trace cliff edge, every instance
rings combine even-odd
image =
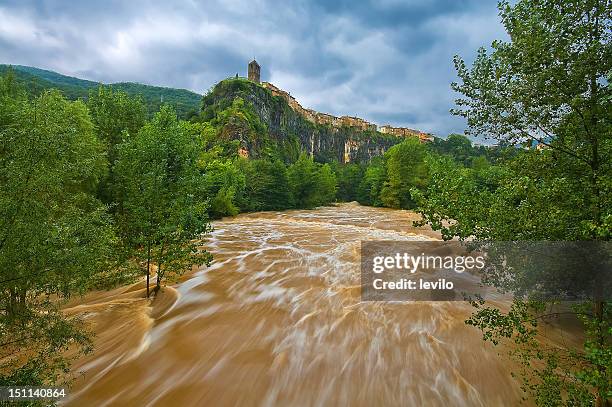
[[[373,125],[369,126],[349,117],[338,123],[317,123],[294,106],[290,106],[286,97],[278,93],[278,88],[272,89],[268,83],[261,84],[242,78],[230,78],[220,82],[202,98],[202,120],[215,120],[222,126],[221,135],[226,138],[240,141],[239,151],[241,155],[257,158],[263,156],[270,147],[278,149],[281,157],[287,162],[295,161],[300,152],[305,152],[321,163],[335,160],[342,163],[367,162],[374,157],[383,155],[390,147],[402,141],[403,137],[378,132]]]

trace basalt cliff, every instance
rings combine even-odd
[[[239,153],[244,156],[256,158],[269,154],[271,149],[277,149],[284,161],[293,161],[301,152],[305,152],[321,163],[335,160],[342,163],[367,162],[374,157],[383,155],[385,151],[408,136],[418,136],[418,134],[410,134],[398,135],[377,131],[376,126],[362,119],[346,116],[338,118],[301,107],[298,102],[287,93],[266,82],[260,83],[242,78],[230,78],[220,82],[202,99],[202,116],[204,120],[211,120],[219,125],[221,136],[239,142]],[[432,136],[423,134],[421,141],[426,142]]]

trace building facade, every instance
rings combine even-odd
[[[435,139],[432,134],[413,129],[400,127],[393,127],[389,125],[384,125],[379,127],[378,131],[384,134],[390,134],[395,136],[404,137],[417,137],[423,143],[431,142]]]
[[[409,128],[395,127],[388,125],[379,127],[375,124],[358,117],[348,116],[337,117],[330,114],[318,112],[314,110],[302,107],[298,101],[289,93],[268,82],[260,82],[260,65],[254,60],[248,64],[248,79],[259,84],[269,90],[273,95],[282,97],[289,105],[293,110],[300,114],[308,120],[317,124],[326,125],[336,128],[345,127],[357,128],[362,131],[378,131],[382,133],[402,137],[417,137],[421,143],[433,142],[434,138],[432,134]]]

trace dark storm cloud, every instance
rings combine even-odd
[[[203,93],[219,80],[237,73],[245,75],[247,61],[255,56],[262,66],[262,79],[270,81],[290,92],[305,106],[339,115],[357,115],[380,124],[404,125],[444,135],[464,131],[463,121],[448,114],[454,98],[449,85],[455,77],[451,59],[455,53],[471,59],[478,47],[489,45],[493,39],[504,37],[494,1],[417,1],[379,0],[370,2],[344,1],[287,2],[266,0],[168,1],[157,0],[107,1],[85,1],[51,0],[45,1],[1,0],[0,8],[0,63],[31,65],[93,80],[108,82],[131,81],[190,89]]]
[[[358,2],[350,0],[342,0],[332,1],[320,0],[315,3],[328,13],[349,13],[356,16],[361,22],[377,28],[393,26],[417,25],[441,14],[461,13],[472,10],[483,4],[483,2],[456,0],[424,0],[416,1],[412,0],[370,1],[364,1]]]

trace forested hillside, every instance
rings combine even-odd
[[[32,96],[37,96],[44,90],[53,88],[58,89],[70,100],[75,100],[81,98],[86,99],[90,91],[99,87],[100,83],[64,75],[51,71],[27,66],[15,65],[0,65],[0,74],[4,74],[10,67],[14,72],[16,80],[24,86]],[[200,101],[202,96],[189,90],[154,86],[131,82],[122,82],[118,83],[105,84],[113,87],[113,89],[125,91],[129,96],[141,96],[149,116],[158,111],[163,103],[171,105],[180,117],[185,118],[195,115],[199,110]]]

